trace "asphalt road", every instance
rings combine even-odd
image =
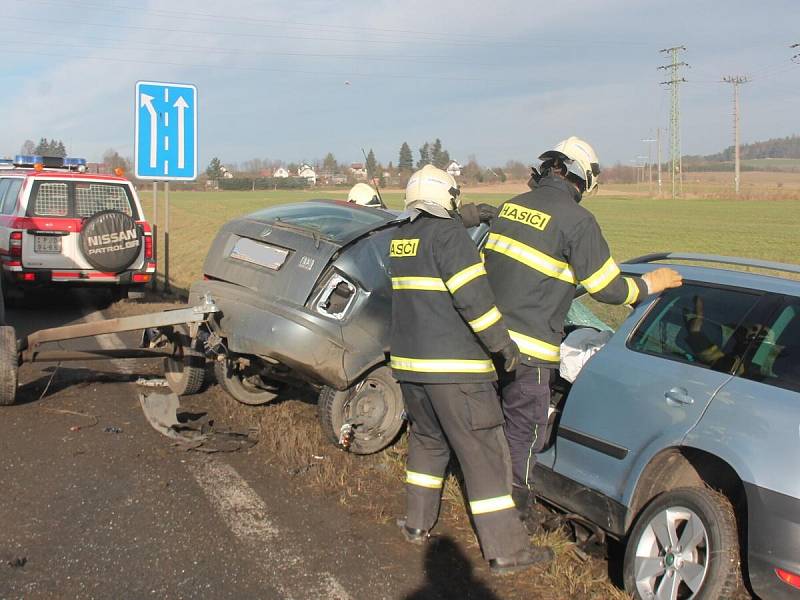
[[[400,542],[393,526],[357,521],[333,501],[308,497],[293,487],[285,474],[251,458],[251,451],[212,456],[178,449],[146,423],[138,403],[137,377],[159,372],[151,360],[22,366],[17,405],[0,408],[0,598],[386,598],[494,597],[470,580],[469,568],[460,571],[458,551],[453,548],[446,568],[431,565],[424,551]],[[60,293],[41,296],[24,309],[8,311],[7,320],[22,335],[35,329],[102,317],[103,299],[84,293]],[[102,342],[108,347],[135,341],[109,337]],[[69,347],[89,347],[97,342],[84,340]]]

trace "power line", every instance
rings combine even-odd
[[[457,77],[442,75],[433,75],[429,76],[392,73],[367,73],[349,72],[315,71],[249,66],[234,64],[215,65],[211,64],[198,64],[138,59],[130,59],[102,56],[80,55],[66,55],[62,53],[33,51],[25,49],[20,49],[18,44],[0,41],[0,46],[7,45],[11,48],[3,52],[7,54],[16,54],[54,57],[63,59],[67,58],[133,64],[145,64],[188,68],[240,70],[256,72],[284,73],[301,75],[346,77],[354,79],[363,78],[411,79],[441,81],[482,82],[509,83],[511,80],[461,77]]]
[[[740,133],[739,126],[740,122],[739,105],[739,86],[750,81],[746,76],[727,76],[722,78],[725,83],[733,84],[733,110],[734,132],[734,180],[735,192],[738,196],[740,188]]]
[[[501,67],[499,63],[477,63],[470,61],[453,60],[445,56],[422,55],[374,56],[359,54],[344,54],[293,52],[274,52],[254,50],[243,48],[223,48],[208,46],[201,46],[168,42],[159,42],[155,45],[149,42],[142,41],[128,40],[125,45],[118,45],[118,38],[113,38],[81,35],[80,40],[95,40],[101,42],[112,42],[114,46],[109,46],[86,44],[65,44],[59,41],[46,41],[28,38],[15,42],[22,45],[41,45],[56,46],[66,48],[77,48],[131,50],[150,52],[160,52],[162,48],[168,48],[178,52],[194,52],[199,50],[205,53],[218,54],[236,54],[240,56],[271,56],[309,58],[348,59],[367,61],[411,62],[418,64],[466,65],[484,67]],[[0,31],[4,30],[20,34],[27,34],[40,37],[45,32],[33,30],[23,30],[0,26]]]
[[[670,78],[666,81],[661,82],[662,85],[669,85],[671,90],[670,133],[671,170],[672,192],[673,200],[683,192],[682,185],[682,160],[680,130],[680,120],[679,87],[681,83],[687,83],[686,79],[681,76],[681,67],[689,67],[688,63],[679,60],[679,53],[687,51],[684,45],[663,49],[658,52],[671,55],[671,64],[657,67],[669,72]]]

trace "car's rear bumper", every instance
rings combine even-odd
[[[800,499],[778,493],[756,485],[745,483],[748,515],[748,543],[747,564],[750,582],[754,592],[761,598],[783,598],[800,599],[800,590],[791,586],[777,577],[776,569],[782,569],[794,574],[800,574]]]
[[[297,375],[314,383],[323,384],[342,390],[350,386],[371,366],[383,360],[383,350],[375,343],[373,348],[352,347],[344,341],[341,323],[318,316],[303,307],[273,299],[269,299],[247,288],[219,281],[201,281],[191,287],[189,303],[198,303],[204,294],[209,293],[221,310],[219,325],[228,350],[240,354],[260,356],[275,360],[288,367]]]

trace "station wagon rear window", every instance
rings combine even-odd
[[[342,242],[367,232],[388,222],[393,218],[392,214],[379,211],[352,207],[345,204],[338,204],[311,201],[301,204],[268,208],[250,215],[250,218],[272,222],[277,224],[285,223],[291,226],[309,230],[334,241]]]
[[[75,212],[78,217],[89,217],[98,212],[109,210],[121,211],[131,217],[131,204],[125,187],[116,184],[96,183],[81,183],[75,183]]]

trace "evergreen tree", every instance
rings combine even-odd
[[[51,156],[62,157],[67,157],[67,152],[63,141],[59,140],[58,141],[52,140],[51,143],[51,149],[50,147]]]
[[[368,178],[372,179],[376,176],[377,172],[377,162],[374,153],[371,148],[366,159],[365,168],[366,166]]]
[[[35,148],[34,150],[35,154],[42,156],[48,155],[50,148],[50,143],[47,139],[43,137]]]
[[[215,180],[219,179],[223,176],[222,165],[220,159],[214,156],[211,160],[206,170],[206,174],[210,179]]]
[[[338,169],[338,164],[334,155],[330,151],[325,157],[323,161],[323,169],[331,173],[336,173]]]
[[[419,150],[420,158],[417,164],[417,168],[420,169],[424,166],[431,163],[431,157],[430,144],[426,142]]]
[[[407,142],[403,142],[399,152],[398,168],[401,172],[404,171],[412,171],[414,166],[413,161],[413,155],[411,150]]]

